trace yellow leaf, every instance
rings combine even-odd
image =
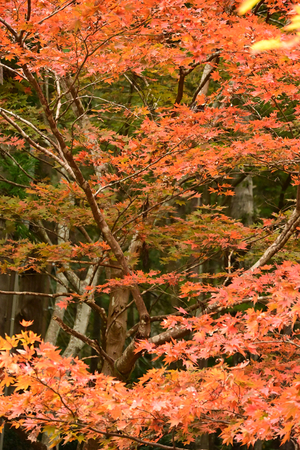
[[[280,39],[271,39],[269,40],[262,40],[253,44],[251,48],[254,53],[258,53],[259,52],[264,51],[281,48],[282,46],[282,41],[281,43]]]
[[[244,14],[253,8],[259,1],[260,0],[244,0],[241,4],[238,10],[239,14],[242,15]]]
[[[297,15],[293,17],[290,24],[285,27],[285,30],[289,31],[291,30],[300,29],[300,16],[298,15]]]

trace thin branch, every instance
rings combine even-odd
[[[117,108],[122,108],[129,112],[129,113],[137,118],[139,118],[139,116],[133,111],[124,105],[105,99],[104,98],[93,95],[81,95],[83,96],[78,96],[75,98],[79,99],[86,98],[90,98],[100,100],[113,106]]]
[[[59,150],[59,148],[55,142],[50,139],[49,138],[49,137],[42,133],[37,127],[27,120],[16,114],[11,111],[3,109],[1,106],[0,111],[1,113],[1,111],[12,116],[13,117],[18,120],[25,124],[31,128],[38,134],[49,144],[54,147],[58,152]]]
[[[150,111],[149,107],[141,92],[136,85],[136,83],[134,83],[125,73],[124,76],[127,80],[134,88],[137,92],[143,103],[149,110]]]
[[[178,447],[169,446],[155,442],[148,441],[144,440],[122,433],[117,433],[106,431],[102,431],[92,427],[88,426],[83,423],[79,421],[73,422],[56,419],[51,417],[51,419],[40,417],[36,417],[36,415],[32,415],[29,419],[39,421],[46,423],[55,423],[63,425],[65,424],[73,430],[78,430],[84,429],[92,431],[97,433],[103,436],[108,438],[110,437],[114,437],[126,439],[148,446],[161,448],[163,450],[185,450],[184,448]],[[28,419],[29,416],[20,415],[19,418],[22,419]],[[228,424],[228,422],[222,421],[217,421],[223,423]]]
[[[26,77],[16,70],[2,63],[0,63],[0,67],[1,66],[7,70],[8,70],[24,79],[26,81],[28,81]]]
[[[139,217],[143,216],[152,210],[165,203],[175,199],[187,191],[188,191],[192,190],[201,185],[201,181],[200,183],[196,183],[195,185],[190,186],[182,191],[176,194],[174,194],[167,196],[161,201],[153,205],[146,210],[141,212],[131,219],[126,222],[113,233],[115,235],[120,232],[123,228],[131,223],[136,221]]]
[[[96,53],[99,49],[115,37],[116,37],[125,33],[126,32],[122,31],[108,37],[108,38],[103,41],[98,45],[90,52],[89,52],[85,41],[84,40],[84,44],[86,48],[86,54],[83,59],[83,60],[78,69],[75,75],[69,88],[64,94],[65,95],[70,92],[71,92],[71,90],[75,85],[83,68],[89,57]]]
[[[99,315],[102,319],[103,320],[107,320],[107,316],[104,308],[96,304],[95,301],[91,300],[84,300],[85,303]]]
[[[74,330],[64,323],[60,318],[56,316],[52,318],[59,324],[62,329],[70,335],[80,340],[91,347],[96,351],[96,353],[105,358],[112,367],[114,366],[114,362],[115,362],[103,349],[99,344],[97,340],[93,340],[78,332]]]
[[[148,441],[128,435],[123,433],[118,434],[120,433],[103,432],[94,428],[90,427],[87,427],[92,431],[94,431],[102,435],[109,437],[115,437],[132,440],[132,441],[148,446],[160,448],[164,450],[184,450],[183,448],[179,447],[169,446],[155,442]]]
[[[61,159],[50,151],[43,147],[37,143],[32,139],[30,137],[25,131],[4,112],[2,108],[0,108],[0,114],[8,123],[14,127],[27,142],[35,148],[40,151],[46,155],[50,158],[54,159],[61,167],[65,168],[66,172],[72,177],[70,178],[75,178],[72,170],[71,169],[65,161]]]
[[[293,212],[291,216],[280,235],[277,238],[273,244],[269,247],[267,249],[258,261],[254,264],[252,266],[248,271],[252,272],[256,269],[266,264],[285,244],[295,232],[300,223],[300,211],[297,207]],[[297,192],[298,194],[298,189]]]
[[[36,292],[26,291],[8,291],[0,290],[0,294],[3,295],[25,295],[39,297],[55,298],[59,297],[68,296],[72,295],[72,294],[68,292],[60,293],[53,294]]]
[[[54,170],[55,170],[68,181],[69,181],[69,179],[66,173],[65,173],[57,167],[54,165],[53,165],[48,161],[39,157],[26,149],[27,148],[23,148],[22,151],[26,152],[28,154],[33,158],[52,168]]]
[[[90,236],[88,234],[85,228],[83,227],[85,226],[80,226],[76,228],[80,229],[79,230],[83,235],[87,239],[88,243],[92,244],[94,243]]]
[[[38,381],[40,383],[55,394],[56,395],[58,396],[62,404],[71,414],[74,419],[75,419],[75,415],[71,408],[67,405],[62,396],[59,392],[60,391],[56,390],[50,386],[39,377],[38,374],[37,370],[35,369],[36,378]]]
[[[0,21],[9,31],[16,39],[17,41],[18,37],[18,36],[16,32],[4,19],[0,17]]]
[[[10,153],[3,149],[4,148],[0,146],[0,151],[4,153],[7,157],[11,159],[18,168],[30,179],[34,182],[36,182],[35,178],[30,175],[17,161]]]
[[[27,185],[23,185],[18,183],[16,183],[5,178],[1,175],[0,176],[0,180],[1,180],[6,183],[10,184],[14,186],[19,187],[26,189],[31,186]]]
[[[54,12],[42,19],[37,23],[38,25],[43,23],[45,21],[57,14],[69,6],[73,3],[75,4],[75,0],[72,0],[60,8],[56,9]]]

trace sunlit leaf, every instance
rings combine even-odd
[[[238,10],[239,14],[243,15],[244,14],[253,8],[259,1],[260,0],[246,0],[242,2]]]

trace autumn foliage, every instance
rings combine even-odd
[[[106,449],[146,445],[168,450],[184,448],[206,433],[217,433],[224,444],[254,444],[258,441],[300,441],[300,370],[299,357],[300,275],[298,234],[300,225],[299,106],[300,52],[296,34],[298,17],[292,1],[270,0],[249,2],[253,7],[244,16],[238,13],[240,2],[225,0],[89,0],[10,0],[0,2],[0,118],[1,186],[0,209],[1,221],[0,275],[44,274],[52,281],[44,292],[28,292],[16,287],[1,294],[52,299],[54,312],[44,341],[30,330],[0,339],[0,383],[4,393],[0,398],[0,416],[11,425],[24,428],[34,441],[42,431],[50,435],[51,443],[96,440]],[[257,182],[256,209],[249,216],[233,212],[239,188],[245,180]],[[78,355],[86,343],[100,360],[93,374]],[[91,317],[101,316],[99,336],[90,337]],[[60,326],[70,337],[61,354],[57,346]],[[149,369],[133,371],[143,357]],[[68,324],[64,311],[73,316]]]
[[[271,274],[267,272],[270,268],[266,267],[260,272],[243,277],[215,293],[201,317],[174,316],[164,321],[163,326],[170,330],[183,327],[192,331],[192,338],[185,340],[173,341],[157,347],[145,340],[138,343],[136,351],[147,351],[163,357],[166,366],[175,361],[182,361],[186,370],[169,370],[165,368],[151,370],[132,386],[128,388],[121,382],[101,374],[90,375],[85,364],[76,358],[63,358],[53,346],[43,342],[31,332],[25,332],[14,337],[1,340],[1,386],[14,385],[14,392],[8,397],[1,397],[1,412],[16,426],[23,425],[33,439],[44,429],[49,433],[54,443],[62,439],[66,441],[93,438],[101,441],[105,448],[126,448],[132,443],[151,445],[162,448],[170,448],[158,442],[161,437],[170,434],[176,443],[189,444],[200,433],[220,430],[223,442],[232,444],[233,438],[249,445],[260,439],[270,440],[280,438],[284,441],[299,434],[299,330],[290,334],[282,333],[285,328],[293,328],[299,317],[299,295],[300,271],[297,265],[285,264]],[[245,301],[252,301],[255,306],[233,315],[229,313],[216,314]],[[215,366],[198,370],[198,361],[217,357]],[[235,353],[240,355],[240,362],[233,366],[229,361]]]

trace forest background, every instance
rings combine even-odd
[[[297,447],[300,434],[299,295],[300,275],[298,234],[300,225],[299,92],[300,58],[297,31],[300,21],[293,1],[267,0],[249,2],[245,16],[238,13],[239,1],[117,0],[7,0],[0,3],[0,210],[1,220],[0,279],[1,387],[0,412],[5,424],[6,448],[48,448],[67,443],[65,448],[108,449],[146,446],[170,450],[255,446],[256,450],[284,447],[288,450]],[[24,429],[33,443],[9,442],[10,426],[24,437]]]

